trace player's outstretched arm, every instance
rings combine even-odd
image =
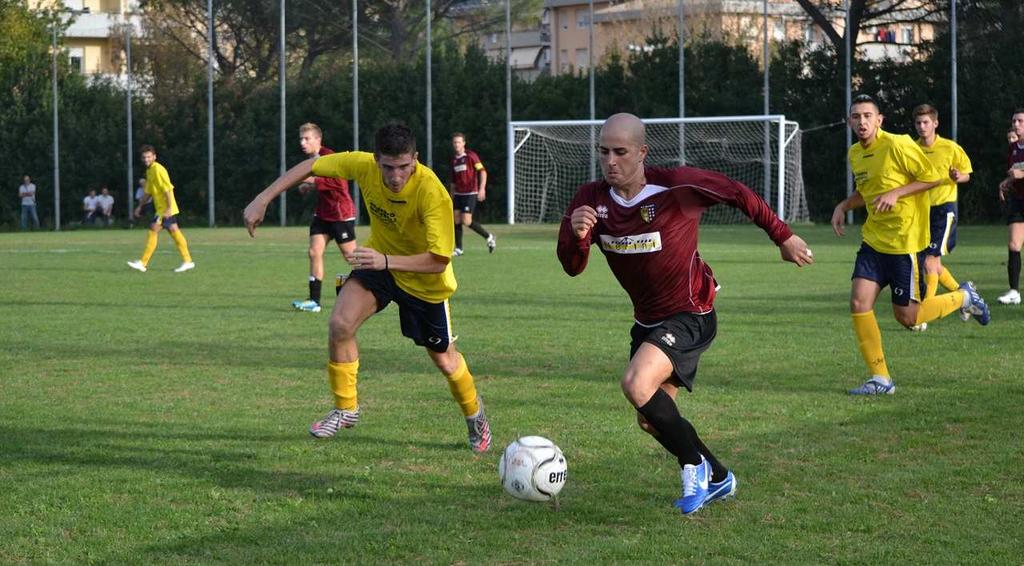
[[[831,219],[831,224],[836,235],[841,237],[845,235],[844,225],[846,212],[865,206],[865,202],[862,196],[859,192],[854,192],[851,196],[841,202],[835,207],[833,215]]]
[[[314,158],[302,162],[293,167],[280,176],[269,186],[253,199],[245,209],[243,215],[245,225],[250,236],[254,237],[255,229],[264,219],[267,207],[272,200],[289,188],[301,182],[311,175]]]
[[[889,191],[874,198],[872,202],[875,212],[886,212],[892,210],[895,206],[899,198],[915,194],[932,188],[940,184],[941,180],[932,182],[924,181],[915,181]]]
[[[354,269],[403,271],[421,273],[440,273],[444,271],[450,258],[439,256],[429,252],[405,256],[393,255],[389,254],[385,255],[374,249],[366,247],[357,247],[349,259]]]
[[[814,263],[813,254],[803,239],[794,234],[787,239],[779,246],[782,259],[795,264],[799,267],[806,265],[810,265]]]

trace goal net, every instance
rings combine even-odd
[[[788,222],[809,221],[809,216],[801,171],[800,125],[781,116],[749,116],[645,120],[649,153],[645,163],[654,166],[672,166],[687,165],[721,172],[743,183],[763,198],[779,216]],[[531,223],[560,222],[565,210],[579,185],[600,178],[596,148],[601,121],[547,121],[543,122],[512,122],[509,130],[511,154],[508,159],[509,172],[508,223]],[[723,205],[713,207],[704,214],[703,221],[713,223],[735,223],[748,221],[737,209]]]

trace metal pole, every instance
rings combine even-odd
[[[679,55],[678,74],[678,113],[680,118],[685,118],[685,50],[684,46],[685,30],[685,14],[683,0],[677,0],[678,24],[678,51]],[[686,165],[685,152],[685,123],[680,123],[678,127],[679,145],[679,157],[680,165]]]
[[[763,149],[764,160],[763,165],[763,176],[764,180],[763,195],[766,202],[770,202],[771,190],[771,155],[770,132],[770,123],[767,117],[769,115],[770,103],[770,50],[768,30],[768,0],[764,0],[763,5],[763,63],[764,67],[763,80],[763,114],[765,115]]]
[[[851,21],[849,6],[849,0],[844,0],[844,8],[846,11],[846,17],[844,29],[845,41],[845,83],[844,87],[845,93],[845,102],[844,115],[848,117],[852,100],[851,86],[852,84],[852,70],[851,57],[852,37],[856,32],[850,29]],[[852,194],[854,189],[853,187],[851,166],[848,159],[846,159],[846,184],[847,188],[846,193],[848,199]],[[845,127],[847,148],[852,144],[852,132],[849,127]],[[846,218],[847,224],[853,224],[853,212],[848,210]]]
[[[427,166],[433,169],[432,156],[432,63],[432,30],[431,23],[432,15],[431,0],[426,0],[426,101],[426,148]]]
[[[515,175],[514,160],[514,133],[512,123],[511,40],[511,0],[505,0],[505,36],[506,44],[505,48],[506,84],[506,117],[507,167],[506,191],[508,223],[515,224],[515,205],[514,182]]]
[[[131,44],[132,26],[129,14],[128,24],[125,29],[126,65],[126,107],[127,123],[126,127],[127,131],[127,196],[129,220],[131,220],[134,209],[134,174],[133,165],[134,161],[133,132],[132,85],[131,58]]]
[[[279,37],[279,76],[280,104],[279,112],[280,128],[280,142],[279,171],[282,176],[287,169],[286,164],[286,74],[285,29],[285,0],[280,0]],[[286,201],[287,191],[283,191],[280,196],[280,225],[283,227],[287,225],[287,205]]]
[[[951,0],[951,125],[951,138],[956,142],[958,138],[958,78],[957,74],[958,62],[957,37],[957,0]]]
[[[57,28],[58,22],[54,20],[53,29],[53,53],[52,72],[53,114],[53,138],[54,188],[54,219],[55,231],[60,231],[61,224],[60,209],[60,181],[59,150],[59,128],[58,105],[57,74],[57,59],[58,55],[57,44]]]
[[[214,227],[215,221],[214,146],[214,123],[213,100],[213,78],[214,74],[213,67],[214,62],[213,55],[213,32],[214,26],[212,0],[207,0],[207,19],[208,29],[207,33],[208,51],[208,86],[207,90],[208,102],[207,106],[208,120],[207,136],[208,148],[208,204],[209,226]]]
[[[593,66],[594,56],[593,52],[594,50],[593,32],[594,24],[594,0],[588,0],[589,12],[588,39],[588,67],[589,89],[589,120],[595,120],[596,111],[595,106],[595,75]],[[596,144],[595,125],[590,125],[590,148],[591,178],[597,177],[596,151]]]
[[[358,15],[357,10],[358,4],[358,0],[352,0],[352,31],[353,53],[352,76],[352,94],[353,98],[352,107],[352,116],[353,136],[352,151],[359,151],[359,139],[359,65],[358,42]],[[355,211],[356,223],[358,224],[361,216],[360,197],[358,187],[354,179],[350,185]]]

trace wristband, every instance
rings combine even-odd
[[[389,265],[388,258],[386,254],[384,254],[385,264],[385,270],[389,270]]]

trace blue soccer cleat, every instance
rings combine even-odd
[[[983,326],[989,324],[990,320],[990,309],[977,291],[975,285],[970,280],[960,285],[960,289],[964,291],[967,295],[968,301],[961,309],[961,313],[965,313],[972,316]]]
[[[737,488],[737,481],[733,473],[729,471],[726,478],[719,482],[709,482],[708,487],[708,494],[705,500],[705,504],[718,500],[725,499],[729,497],[734,496]]]
[[[692,514],[701,508],[707,501],[709,492],[710,472],[710,465],[701,455],[701,463],[697,465],[686,464],[681,471],[682,487],[682,497],[674,502],[674,507],[679,508],[683,514]]]
[[[851,395],[882,395],[886,394],[891,395],[895,393],[895,385],[891,381],[879,376],[873,376],[860,386],[847,392]]]
[[[317,313],[321,311],[321,306],[317,302],[310,300],[306,300],[297,303],[299,304],[293,303],[293,306],[300,311]]]

